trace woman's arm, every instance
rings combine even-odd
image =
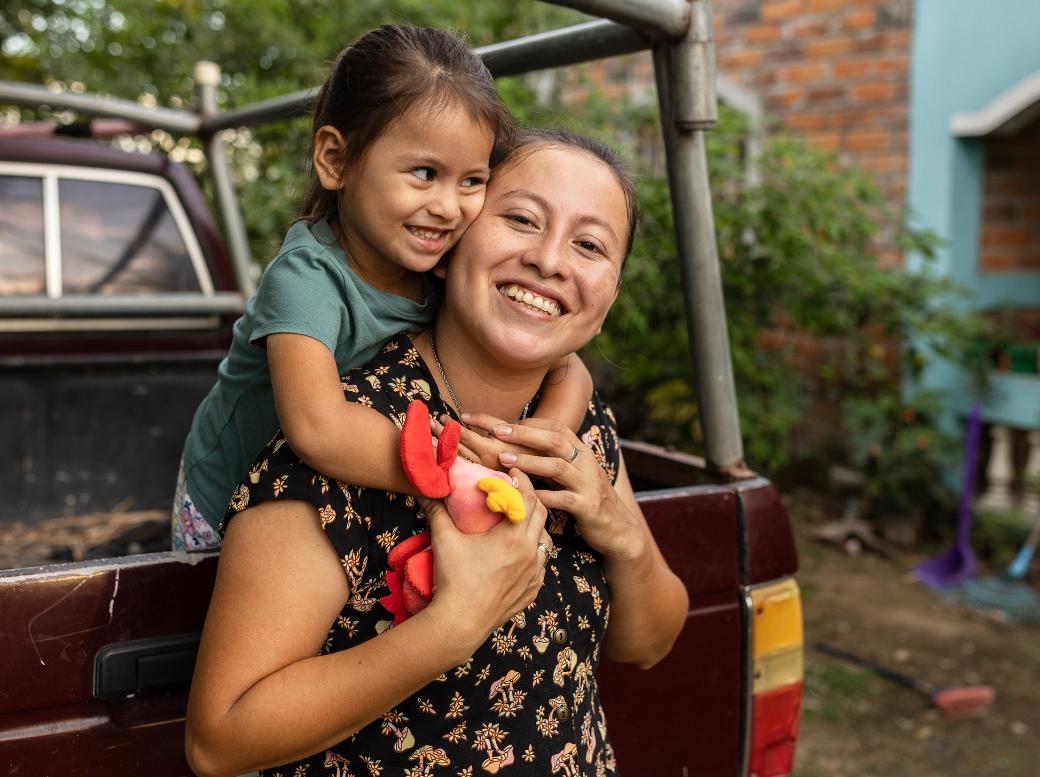
[[[635,545],[640,549],[629,558],[605,558],[605,574],[611,590],[611,616],[604,643],[604,654],[612,660],[636,664],[643,668],[649,668],[667,655],[684,625],[689,608],[689,596],[684,584],[668,567],[636,501],[623,457],[619,457],[619,472],[614,487],[622,505],[636,520],[644,541]]]
[[[545,509],[539,505],[527,477],[514,470],[527,504],[529,519],[518,526],[505,521],[481,536],[458,533],[441,504],[432,502],[427,509],[437,559],[434,602],[423,611],[381,635],[342,652],[317,655],[327,633],[349,596],[341,564],[321,528],[315,508],[301,501],[270,502],[242,512],[231,522],[223,545],[217,579],[196,664],[186,722],[186,752],[192,768],[203,777],[238,774],[307,757],[345,739],[444,672],[465,662],[491,631],[534,599],[544,576],[543,557],[536,547],[544,532]]]
[[[671,571],[659,550],[636,500],[620,452],[618,475],[613,485],[590,451],[575,434],[555,421],[530,419],[512,426],[507,434],[502,426],[493,427],[496,435],[517,444],[540,451],[541,455],[501,454],[502,465],[513,466],[529,474],[549,478],[561,486],[560,490],[538,490],[537,494],[545,507],[561,509],[573,515],[586,542],[604,556],[604,572],[611,590],[611,616],[604,644],[605,654],[612,659],[648,668],[666,656],[684,624],[689,605],[688,594],[681,580]],[[574,449],[579,454],[572,459]]]
[[[557,420],[573,431],[578,431],[588,409],[588,404],[594,387],[591,375],[582,361],[574,352],[561,359],[560,363],[548,373],[542,383],[541,397],[534,417]]]
[[[279,422],[290,446],[301,459],[315,470],[342,482],[403,493],[418,494],[401,467],[399,449],[399,431],[395,425],[375,410],[345,400],[334,356],[322,342],[303,335],[281,333],[267,336],[266,346]],[[364,441],[363,449],[356,443]]]

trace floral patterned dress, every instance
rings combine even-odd
[[[594,675],[609,614],[609,592],[599,555],[584,542],[568,514],[551,510],[546,526],[556,546],[538,599],[493,633],[466,663],[444,674],[338,745],[304,760],[262,772],[272,776],[398,777],[428,775],[468,777],[504,772],[506,777],[539,776],[600,777],[617,773]],[[237,512],[264,501],[290,499],[309,501],[317,508],[322,527],[341,559],[351,595],[322,645],[321,653],[342,652],[391,628],[392,616],[377,601],[389,592],[385,580],[388,552],[402,540],[427,529],[426,519],[414,497],[333,482],[302,463],[279,433],[266,447],[232,498],[222,531]],[[437,395],[436,382],[406,335],[393,338],[365,369],[353,370],[342,379],[347,399],[375,408],[401,427],[410,400],[422,399],[437,416],[453,409]],[[614,481],[619,463],[618,437],[612,412],[594,395],[579,434]]]

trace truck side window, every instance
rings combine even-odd
[[[38,177],[31,177],[0,175],[0,265],[3,269],[0,279],[0,296],[42,295],[45,291],[44,218],[43,213],[42,180]]]
[[[188,251],[160,191],[150,187],[103,181],[61,179],[59,185],[63,288],[64,294],[114,294],[198,292],[200,288]]]

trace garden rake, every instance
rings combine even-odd
[[[1040,509],[1033,517],[1033,525],[1029,535],[1019,552],[1003,574],[965,581],[950,595],[953,601],[973,608],[1002,614],[1009,622],[1025,624],[1040,624],[1040,597],[1024,579],[1040,540]]]

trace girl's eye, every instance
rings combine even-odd
[[[427,182],[434,180],[434,170],[430,167],[419,167],[411,169],[410,173],[422,181]]]
[[[462,188],[476,188],[482,186],[486,183],[482,177],[476,176],[472,176],[462,180]]]

